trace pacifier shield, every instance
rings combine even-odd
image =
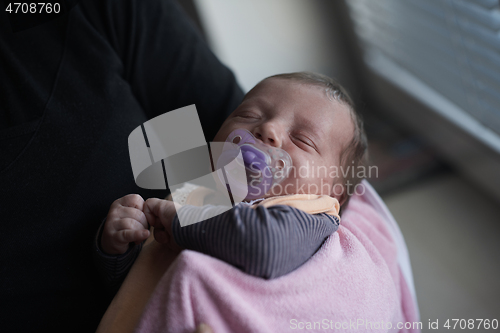
[[[244,129],[237,129],[228,136],[224,149],[217,162],[217,168],[220,169],[235,158],[241,150],[246,172],[246,176],[247,184],[240,184],[248,187],[248,194],[246,199],[255,199],[264,197],[274,185],[278,184],[288,177],[289,172],[292,166],[292,160],[288,153],[283,149],[264,144],[263,142],[255,138],[252,133]],[[233,183],[231,178],[231,172],[227,173],[228,182]]]

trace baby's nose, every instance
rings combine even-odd
[[[281,148],[282,142],[278,133],[274,128],[267,128],[263,129],[258,129],[254,132],[254,136],[258,139],[271,146]]]

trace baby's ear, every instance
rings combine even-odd
[[[343,192],[340,198],[341,199],[337,198],[341,207],[343,206],[343,205],[346,201],[348,197],[347,192]]]

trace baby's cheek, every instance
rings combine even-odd
[[[315,194],[315,185],[311,183],[309,179],[303,178],[292,178],[290,177],[282,182],[273,186],[267,195],[268,196],[288,195],[295,194]],[[310,191],[313,190],[313,192]]]
[[[269,191],[266,195],[266,197],[269,197],[283,195],[297,194],[297,192],[295,188],[294,179],[288,178],[287,179],[278,184],[274,185]]]

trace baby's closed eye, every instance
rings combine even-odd
[[[291,139],[294,143],[296,145],[300,148],[304,150],[309,150],[313,149],[317,151],[317,148],[313,141],[307,137],[303,135],[291,135]]]
[[[259,119],[261,118],[260,114],[259,114],[255,112],[247,111],[243,111],[236,114],[235,117],[245,118],[252,119]]]

